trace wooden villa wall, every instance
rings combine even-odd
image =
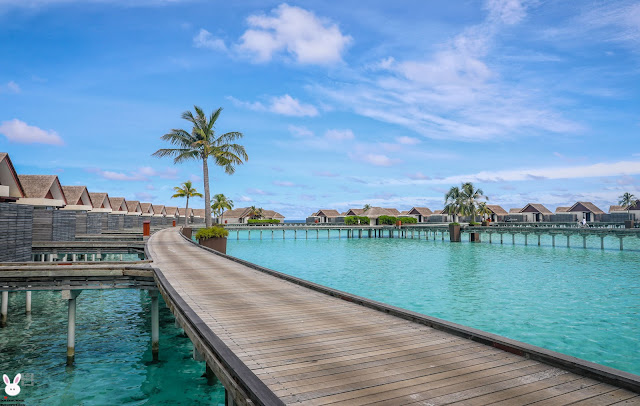
[[[25,262],[31,260],[32,247],[33,215],[33,207],[26,205],[19,205],[8,203],[0,203],[0,234],[0,262]]]

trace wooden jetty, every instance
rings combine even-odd
[[[175,228],[156,232],[147,242],[147,255],[153,261],[159,290],[181,326],[194,343],[195,350],[203,357],[227,389],[228,404],[375,405],[439,405],[444,404],[467,405],[557,405],[572,404],[583,405],[640,404],[640,377],[495,335],[380,303],[308,282],[200,247],[185,238]]]

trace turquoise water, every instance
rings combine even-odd
[[[298,231],[298,240],[291,231],[282,240],[282,232],[276,232],[274,240],[266,230],[261,241],[257,231],[252,232],[251,239],[244,230],[237,241],[235,231],[229,236],[227,254],[235,256],[304,279],[400,307],[483,330],[640,375],[640,239],[625,238],[625,251],[619,251],[619,239],[605,238],[606,250],[600,250],[600,238],[588,238],[586,250],[581,237],[570,239],[572,248],[566,249],[566,237],[556,237],[556,248],[551,247],[551,237],[544,237],[538,247],[536,238],[529,237],[529,245],[524,247],[524,237],[517,236],[515,245],[511,245],[511,236],[504,235],[504,245],[499,245],[499,237],[494,236],[492,244],[487,244],[488,236],[482,235],[484,243],[476,244],[466,242],[455,244],[440,240],[396,239],[345,239],[338,239],[335,231],[328,240],[325,230],[317,240],[315,230],[305,241],[303,231]]]
[[[206,363],[193,361],[191,341],[175,326],[173,317],[160,298],[160,362],[152,363],[150,339],[150,299],[147,291],[129,290],[84,290],[77,299],[76,358],[74,367],[66,367],[67,301],[61,299],[60,292],[36,291],[32,292],[32,316],[24,315],[24,292],[9,293],[9,326],[0,330],[0,374],[6,374],[13,378],[18,372],[24,375],[18,399],[23,399],[29,405],[197,405],[224,404],[224,389],[219,383],[210,387],[202,376]],[[0,391],[4,397],[4,383]]]

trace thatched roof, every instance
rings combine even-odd
[[[398,216],[400,213],[401,215],[400,211],[394,208],[385,208],[390,214],[388,215],[394,216]]]
[[[517,214],[521,213],[522,208],[512,208],[509,210],[509,214]]]
[[[371,207],[366,211],[362,213],[362,216],[365,216],[371,218],[377,218],[384,215],[389,216],[397,216],[400,212],[395,209],[390,209],[379,207]]]
[[[360,216],[363,214],[364,210],[365,209],[350,209],[346,211],[341,215],[349,216],[351,215]]]
[[[228,210],[223,213],[223,217],[232,218],[242,218],[249,217],[249,214],[250,208],[248,207],[244,208],[238,208],[230,210]]]
[[[130,213],[134,213],[141,212],[140,202],[138,201],[128,201],[130,200],[126,201],[127,211]]]
[[[544,214],[552,214],[552,212],[543,205],[534,203],[528,203],[521,211],[521,213],[523,213],[530,207],[534,209],[538,212]]]
[[[0,153],[0,164],[6,162],[8,168],[11,174],[11,176],[14,180],[18,190],[18,196],[13,197],[26,197],[25,192],[9,156],[7,153]],[[9,184],[4,186],[10,186]]]
[[[439,215],[443,214],[443,210],[435,210],[434,209],[433,214],[438,215]]]
[[[93,207],[92,201],[87,189],[86,186],[62,186],[62,189],[68,204],[71,205],[83,205],[81,198],[84,192],[86,191],[92,206]]]
[[[165,209],[167,216],[175,216],[175,214],[178,210],[178,208],[173,206],[165,206]]]
[[[315,213],[314,216],[329,217],[337,217],[341,215],[337,210],[327,209],[322,209]]]
[[[604,214],[604,213],[601,209],[596,206],[591,202],[578,202],[572,206],[568,211],[570,212],[577,211],[583,211],[583,209],[585,209],[595,214]]]
[[[503,208],[499,205],[489,205],[485,206],[494,214],[499,215],[505,215],[509,213]]]
[[[617,205],[611,205],[609,209],[609,213],[615,212],[619,212],[624,211],[627,209],[623,206]]]
[[[570,207],[560,206],[556,208],[555,212],[558,213],[567,213],[569,211]]]
[[[123,211],[125,210],[120,210],[124,202],[126,207],[126,202],[125,198],[121,197],[110,197],[109,199],[112,207],[112,211]]]
[[[156,214],[160,214],[165,208],[165,206],[163,205],[153,205],[154,213]]]
[[[414,207],[405,213],[403,212],[402,214],[418,214],[424,216],[428,216],[434,213],[427,207]]]
[[[30,198],[38,198],[42,199],[47,198],[47,196],[50,192],[52,188],[57,187],[59,188],[64,197],[60,183],[56,175],[17,175],[25,193],[25,197]],[[67,204],[66,198],[64,203]]]
[[[140,208],[141,206],[142,213],[146,214],[147,213],[153,213],[152,206],[152,204],[150,203],[140,203]]]
[[[179,214],[179,216],[184,217],[185,217],[186,208],[178,208]],[[193,216],[193,210],[194,209],[190,208],[188,210],[188,215],[189,217]]]
[[[93,208],[102,208],[105,203],[105,200],[109,198],[107,193],[89,193],[92,202]]]
[[[263,215],[265,218],[278,219],[284,219],[285,217],[279,213],[272,210],[265,210],[263,211]]]
[[[205,218],[205,209],[193,209],[192,213],[193,213],[194,216],[202,218]]]

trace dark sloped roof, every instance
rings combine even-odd
[[[499,205],[487,205],[487,209],[488,207],[494,214],[499,215],[504,215],[509,213],[503,208]]]
[[[427,216],[433,214],[433,212],[427,207],[414,207],[406,213],[402,213],[405,214],[419,214],[423,216]]]
[[[569,210],[570,212],[572,211],[581,205],[582,206],[591,212],[595,214],[604,214],[604,212],[594,204],[591,202],[578,202],[572,206]]]
[[[336,217],[340,216],[340,214],[337,210],[327,209],[324,209],[320,210],[313,215],[318,216],[322,216],[322,215],[326,217]]]

